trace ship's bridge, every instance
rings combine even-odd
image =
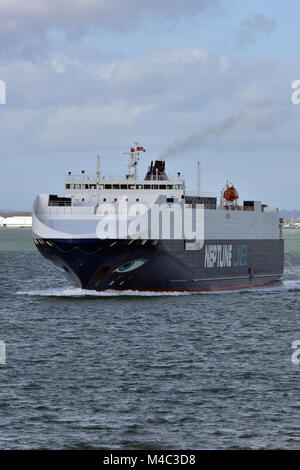
[[[65,181],[65,190],[66,196],[75,200],[84,202],[84,200],[98,199],[99,203],[106,202],[117,202],[120,197],[124,197],[130,202],[141,202],[145,203],[151,199],[155,199],[161,195],[166,197],[166,199],[184,199],[185,184],[183,180],[169,180],[165,181],[149,180],[136,180],[128,181],[113,179],[104,179],[97,182],[95,178],[88,176],[85,177],[68,175]],[[174,202],[170,200],[169,202]]]
[[[152,202],[161,196],[168,202],[175,202],[184,199],[185,189],[185,182],[179,172],[176,177],[169,179],[165,171],[165,161],[156,161],[151,163],[143,181],[136,178],[136,171],[131,171],[132,166],[129,165],[129,168],[125,178],[121,179],[110,177],[100,177],[100,171],[93,175],[86,175],[84,170],[79,174],[73,174],[70,171],[65,177],[65,188],[66,196],[72,199],[75,203],[84,205],[94,200],[99,204],[104,203],[116,203],[120,198],[124,198],[129,202],[135,203],[136,202],[147,203]]]
[[[65,182],[65,186],[66,192],[75,196],[82,192],[91,191],[96,191],[98,186],[100,191],[131,191],[136,190],[140,191],[147,190],[153,190],[161,192],[170,191],[183,191],[185,187],[183,180],[170,180],[166,181],[146,180],[148,181],[141,180],[131,181],[130,183],[123,180],[110,179],[100,180],[98,184],[95,178],[88,176],[84,178],[81,176],[74,176],[76,175],[66,177]]]

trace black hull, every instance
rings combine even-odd
[[[101,291],[109,289],[120,290],[159,291],[208,291],[252,287],[266,285],[279,280],[283,273],[283,240],[210,240],[205,242],[205,246],[200,251],[192,251],[186,250],[184,241],[169,240],[154,242],[150,240],[145,241],[139,240],[53,240],[36,238],[35,243],[41,254],[52,262],[73,285],[85,289]],[[224,254],[221,249],[225,246],[230,246],[232,251],[231,258],[224,261]],[[206,245],[215,250],[215,259],[207,260]],[[221,250],[216,258],[217,249]]]

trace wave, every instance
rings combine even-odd
[[[44,297],[123,297],[136,297],[147,297],[176,296],[199,295],[220,295],[246,293],[254,293],[256,294],[260,292],[273,293],[285,291],[300,291],[300,279],[298,280],[286,280],[267,286],[236,289],[231,289],[219,291],[211,291],[193,292],[185,291],[181,292],[159,291],[161,292],[147,291],[124,290],[122,291],[117,290],[95,291],[72,287],[56,288],[52,288],[37,290],[19,291],[15,294],[22,295]]]
[[[64,288],[52,288],[41,290],[18,291],[16,295],[40,296],[43,297],[98,297],[139,296],[145,297],[158,296],[174,296],[191,295],[191,292],[186,291],[184,292],[171,292],[167,291],[163,292],[155,292],[150,291],[144,292],[132,290],[122,290],[124,291],[114,290],[99,291],[80,289],[82,288],[69,287]]]

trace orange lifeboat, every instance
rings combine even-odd
[[[234,186],[232,184],[231,186],[227,186],[225,190],[224,191],[223,196],[226,201],[232,202],[238,199],[239,197],[238,193]]]

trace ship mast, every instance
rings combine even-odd
[[[136,180],[137,178],[137,165],[140,159],[140,152],[144,152],[146,151],[143,147],[138,145],[138,143],[134,143],[135,146],[131,148],[130,152],[124,152],[124,155],[129,155],[128,168],[126,175],[126,179],[129,180]]]
[[[100,206],[99,205],[99,191],[100,175],[100,157],[101,156],[97,155],[97,170],[96,174],[97,184],[97,205],[96,207]]]

